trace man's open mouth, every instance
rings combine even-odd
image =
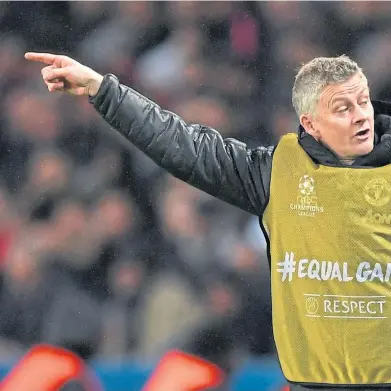
[[[355,136],[361,138],[365,137],[369,135],[370,129],[369,128],[361,130],[355,134]]]

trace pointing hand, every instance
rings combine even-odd
[[[41,53],[29,52],[25,54],[25,59],[32,61],[47,64],[41,71],[43,79],[50,92],[59,91],[64,91],[77,96],[89,95],[92,96],[96,95],[103,80],[103,76],[99,74],[92,69],[78,62],[67,56],[47,53]]]

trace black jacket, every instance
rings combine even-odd
[[[97,95],[89,100],[104,119],[134,145],[150,157],[153,161],[176,177],[218,198],[257,216],[261,216],[268,200],[271,171],[274,147],[259,147],[251,150],[242,142],[232,139],[225,139],[215,130],[199,124],[187,124],[178,116],[161,108],[156,104],[130,88],[120,84],[116,77],[109,74],[104,77],[103,82]],[[391,162],[391,104],[375,101],[375,148],[371,153],[356,160],[353,166],[379,167]],[[342,166],[337,156],[299,128],[299,143],[309,156],[318,164]]]
[[[261,215],[267,204],[274,147],[260,147],[251,150],[243,143],[234,139],[225,139],[214,129],[198,124],[188,124],[175,114],[162,109],[156,104],[130,88],[119,83],[114,75],[109,74],[105,76],[98,94],[89,100],[104,119],[134,145],[149,156],[153,161],[176,177],[205,192],[257,216]],[[356,161],[354,166],[380,166],[391,162],[391,137],[383,137],[384,143],[379,142],[384,133],[391,132],[391,104],[375,101],[375,126],[377,147],[371,154]],[[334,154],[299,128],[299,143],[316,163],[341,166],[342,164]]]

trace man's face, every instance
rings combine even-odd
[[[370,100],[370,96],[366,78],[360,73],[351,77],[345,82],[327,86],[323,91],[317,105],[315,118],[309,115],[302,115],[300,119],[301,123],[308,133],[312,135],[316,140],[323,143],[342,159],[354,159],[360,156],[365,155],[372,151],[374,144],[374,112],[372,104]]]

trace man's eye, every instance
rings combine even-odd
[[[369,101],[368,100],[364,100],[359,104],[364,105],[365,105],[369,103]]]
[[[346,106],[342,106],[344,107],[340,107],[338,110],[338,112],[344,112],[348,111],[348,107]]]

